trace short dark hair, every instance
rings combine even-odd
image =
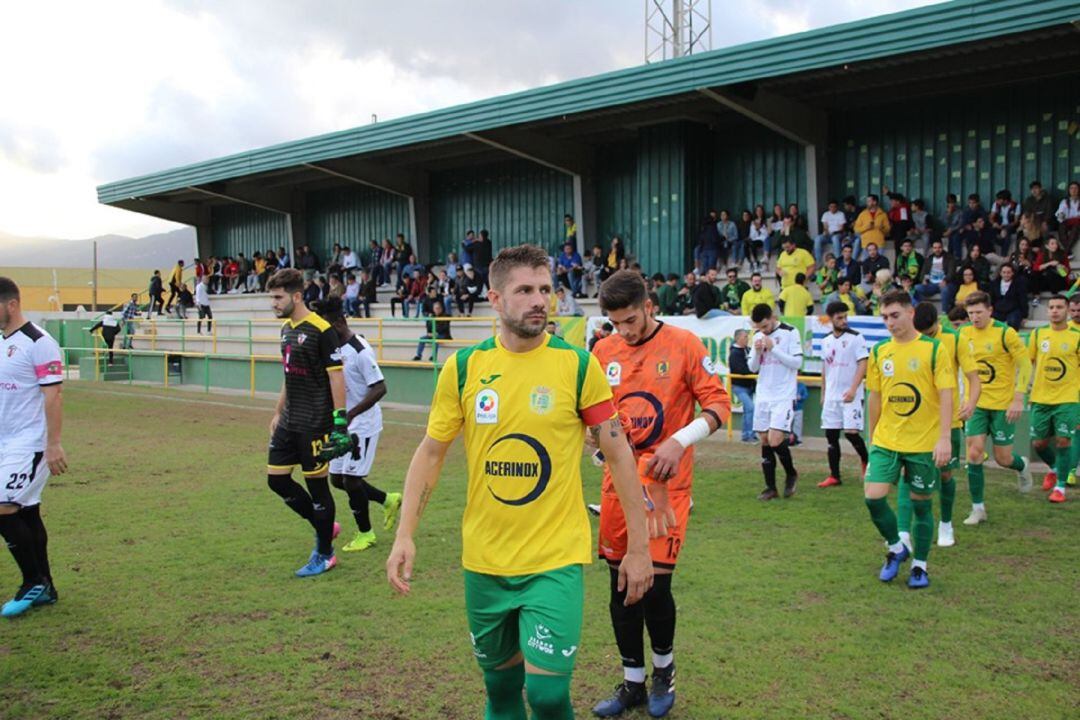
[[[856,197],[852,195],[848,195],[843,198],[842,202],[844,204],[857,205],[857,201]]]
[[[524,244],[518,246],[503,248],[489,267],[489,283],[492,288],[502,289],[511,270],[521,267],[526,267],[533,269],[541,267],[547,269],[549,266],[547,253],[540,247],[530,244]]]
[[[773,316],[773,312],[771,306],[765,303],[759,303],[752,308],[751,317],[752,322],[757,323],[765,321]]]
[[[333,323],[344,319],[343,306],[340,298],[331,296],[313,303],[311,308],[316,314],[324,319],[328,322]]]
[[[281,289],[290,294],[303,293],[304,285],[303,275],[299,270],[291,268],[284,268],[274,273],[269,279],[266,284],[266,290]]]
[[[751,275],[751,280],[755,277],[761,278],[763,277],[761,272],[754,271]]]
[[[1029,185],[1029,189],[1033,189],[1036,187],[1042,188],[1042,183],[1038,180],[1033,180]]]
[[[880,202],[879,196],[875,194],[871,193],[866,196],[868,199],[872,199],[876,202]]]
[[[826,308],[826,314],[830,317],[837,314],[850,311],[849,306],[841,301],[833,301],[828,304]]]
[[[629,270],[619,270],[612,274],[600,285],[599,294],[599,304],[602,311],[606,312],[642,306],[648,295],[645,284],[640,274]]]
[[[972,193],[968,195],[967,200],[970,201],[974,201],[979,202],[980,200],[980,196],[976,193]]]
[[[974,291],[965,298],[963,303],[965,308],[971,307],[975,305],[983,305],[987,307],[992,307],[990,296],[986,292],[980,291]]]
[[[676,283],[679,279],[679,275],[678,275],[674,273],[669,273],[667,276],[667,281],[676,281]]]
[[[845,275],[841,277],[837,280],[837,287],[845,283],[849,285],[853,285],[851,278]]]
[[[1069,303],[1072,304],[1076,303],[1080,304],[1080,293],[1073,295],[1069,297]]]
[[[880,302],[880,307],[884,308],[889,305],[899,304],[903,307],[912,307],[912,299],[908,292],[901,290],[890,290],[883,295]]]
[[[922,301],[915,306],[914,319],[914,325],[916,330],[921,333],[925,333],[934,326],[938,319],[938,311],[935,304],[927,301]]]
[[[1068,298],[1064,295],[1058,293],[1053,295],[1047,300],[1048,305],[1050,301],[1059,300],[1063,301],[1067,303],[1071,302],[1071,298]]]
[[[794,280],[795,284],[800,285],[804,285],[806,281],[806,274],[801,272],[796,274]]]
[[[946,201],[956,203],[958,199],[957,195],[954,193],[948,193],[946,197]]]
[[[0,276],[0,302],[6,303],[12,300],[21,301],[20,291],[16,283],[10,278]]]
[[[947,317],[952,323],[963,322],[967,320],[967,313],[966,309],[963,305],[957,304],[947,313]]]

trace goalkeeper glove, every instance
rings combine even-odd
[[[352,450],[353,440],[347,431],[348,423],[345,409],[334,410],[333,419],[333,428],[317,458],[321,461],[328,461],[347,454]]]

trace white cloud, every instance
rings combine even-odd
[[[641,63],[643,32],[642,4],[620,0],[583,3],[573,0],[475,0],[466,4],[436,0],[391,3],[324,0],[316,4],[282,0],[115,0],[105,3],[69,2],[2,4],[0,23],[8,31],[0,48],[0,173],[0,230],[19,235],[83,237],[109,232],[139,235],[171,227],[162,221],[96,204],[97,184],[286,140],[366,124],[374,112],[383,120],[520,89]],[[714,2],[714,43],[719,47],[924,4],[923,0],[765,0],[751,4],[752,11],[725,18],[726,2]]]

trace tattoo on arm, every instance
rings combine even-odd
[[[610,437],[614,438],[618,437],[621,433],[621,426],[618,418],[612,418],[608,423]]]

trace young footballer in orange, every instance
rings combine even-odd
[[[592,711],[599,716],[608,718],[647,701],[651,717],[664,717],[674,704],[673,644],[676,612],[670,582],[684,540],[690,511],[694,453],[693,444],[714,432],[730,417],[730,401],[705,347],[696,334],[655,320],[641,274],[619,270],[602,283],[599,294],[600,305],[619,333],[598,341],[593,351],[604,370],[636,457],[644,492],[657,487],[650,525],[650,550],[655,572],[654,584],[638,605],[626,606],[617,586],[617,568],[628,547],[625,518],[609,472],[605,467],[600,518],[599,553],[611,566],[611,617],[624,668],[624,681],[617,685],[613,696],[597,704]],[[651,641],[654,671],[651,693],[646,697],[643,631],[647,625]],[[696,404],[703,408],[695,419]]]

